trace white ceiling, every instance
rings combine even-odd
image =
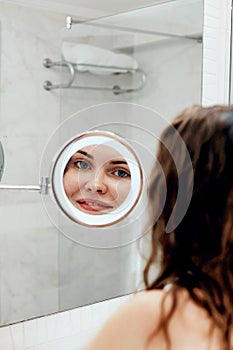
[[[0,0],[0,2],[14,3],[19,5],[42,9],[63,14],[65,16],[71,16],[74,22],[80,20],[101,18],[115,14],[123,13],[114,20],[115,25],[126,26],[130,25],[132,28],[136,28],[154,31],[160,31],[169,32],[182,35],[189,34],[197,34],[202,32],[202,23],[201,6],[203,9],[203,0]],[[157,5],[166,3],[166,6],[150,6]],[[140,11],[132,11],[140,8]],[[109,17],[110,22],[112,23],[111,17]],[[115,23],[117,21],[120,23]]]
[[[66,4],[68,6],[74,6],[82,8],[86,8],[91,10],[98,11],[102,12],[106,14],[112,14],[122,12],[155,4],[156,3],[160,3],[168,1],[166,0],[111,0],[76,0],[47,0],[56,3]]]
[[[68,15],[72,14],[81,18],[95,18],[103,16],[110,15],[131,10],[151,5],[156,4],[173,1],[177,0],[97,0],[35,0],[0,0],[0,2],[8,2],[26,6],[48,9],[49,10],[64,13]]]

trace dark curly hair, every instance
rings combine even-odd
[[[167,127],[161,136],[157,157],[160,167],[154,166],[149,190],[150,204],[156,212],[156,204],[163,187],[163,179],[165,179],[167,193],[165,202],[161,213],[153,226],[152,237],[151,254],[144,271],[144,281],[147,289],[161,289],[168,284],[172,285],[170,293],[174,299],[169,313],[162,318],[160,326],[164,331],[170,347],[170,341],[167,330],[167,325],[177,305],[177,293],[180,288],[185,288],[193,300],[207,311],[216,324],[223,332],[226,344],[226,349],[230,349],[230,331],[233,319],[233,106],[219,106],[203,107],[195,105],[186,109],[174,119],[172,125]],[[183,195],[192,189],[191,200],[187,210],[182,220],[169,234],[165,231],[176,202],[179,184],[178,180],[181,175],[177,169],[177,162],[179,162],[179,154],[175,160],[168,149],[176,147],[177,137],[177,132],[184,141],[191,159],[192,169],[183,169],[182,173],[185,174],[186,184]],[[154,263],[160,268],[157,277],[151,278],[151,267]]]

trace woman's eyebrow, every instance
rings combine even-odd
[[[112,164],[124,164],[128,165],[128,163],[126,161],[122,160],[113,160],[109,163]]]
[[[82,150],[79,150],[75,153],[80,153],[86,156],[91,159],[93,159],[93,156],[86,152]]]

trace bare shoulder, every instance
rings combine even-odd
[[[119,348],[122,350],[132,348],[136,350],[144,349],[144,345],[145,341],[158,323],[161,309],[161,303],[164,293],[163,291],[156,290],[152,291],[149,291],[138,293],[129,301],[121,307],[119,309],[115,314],[110,317],[101,330],[89,345],[84,350],[119,350]]]
[[[89,345],[84,350],[127,350],[132,349],[137,350],[162,349],[166,349],[166,341],[164,337],[164,332],[154,333],[161,321],[161,315],[165,311],[170,309],[173,300],[172,294],[163,290],[153,290],[144,292],[137,294],[128,302],[123,306],[112,316],[108,320],[101,330]],[[187,291],[180,289],[177,301],[177,306],[168,324],[168,330],[169,336],[172,341],[173,349],[185,350],[188,349],[209,349],[214,350],[223,348],[222,335],[219,329],[213,327],[213,323],[206,310],[196,304],[190,297]],[[210,330],[212,330],[212,335],[210,340]]]
[[[164,291],[158,290],[154,290],[152,291],[146,291],[139,293],[135,294],[130,301],[123,306],[118,312],[119,317],[123,317],[135,322],[135,326],[141,327],[139,328],[143,330],[145,329],[148,333],[148,329],[152,328],[154,329],[157,316],[159,316],[161,311],[161,302],[164,295]],[[139,320],[136,322],[134,321]]]

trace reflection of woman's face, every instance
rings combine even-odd
[[[130,190],[131,178],[130,170],[126,161],[116,150],[111,147],[102,145],[92,145],[83,148],[75,153],[69,161],[66,168],[63,179],[65,192],[73,205],[84,212],[91,214],[103,214],[112,211],[120,206],[126,198]]]

